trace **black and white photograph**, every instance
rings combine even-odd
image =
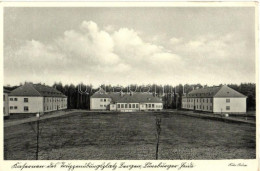
[[[73,160],[141,160],[186,160],[251,160],[257,158],[256,147],[257,80],[257,51],[256,30],[258,9],[256,4],[249,3],[244,6],[150,6],[148,2],[145,6],[68,6],[64,7],[38,6],[13,6],[3,7],[3,78],[2,82],[3,92],[3,161],[26,161],[35,160],[54,161]],[[230,163],[229,169],[236,169],[237,163]],[[187,164],[187,168],[194,166]]]

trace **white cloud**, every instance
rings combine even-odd
[[[12,82],[17,81],[16,78],[26,79],[28,81],[35,81],[40,80],[50,84],[56,81],[62,81],[66,83],[84,81],[85,77],[92,77],[93,84],[98,84],[105,80],[117,83],[124,83],[132,80],[137,82],[144,81],[153,81],[153,78],[168,79],[160,77],[165,70],[172,72],[177,71],[181,65],[181,57],[162,46],[149,42],[144,41],[141,37],[139,32],[132,29],[122,28],[111,32],[112,28],[108,31],[100,29],[96,23],[92,21],[83,21],[78,29],[70,30],[64,32],[63,36],[56,38],[50,43],[45,43],[35,40],[27,41],[17,49],[13,49],[9,47],[5,47],[5,72],[8,77],[5,77]],[[175,68],[171,66],[178,62]],[[14,73],[14,67],[18,72]],[[32,73],[35,76],[31,77]]]

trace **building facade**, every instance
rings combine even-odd
[[[15,89],[9,94],[9,113],[12,114],[34,113],[42,113],[54,111],[58,110],[67,109],[67,97],[59,91],[54,88],[47,86],[39,84],[35,84],[27,83]]]
[[[123,92],[117,93],[109,93],[105,92],[102,88],[100,90],[92,95],[90,99],[90,110],[106,110],[115,111],[126,112],[147,111],[158,111],[163,109],[163,104],[161,99],[160,98],[149,93],[142,93],[138,92],[132,93],[121,93]]]
[[[4,88],[3,101],[3,109],[4,117],[8,117],[9,115],[9,103],[8,96],[10,92],[10,91]]]
[[[199,89],[197,89],[192,91],[182,98],[182,108],[185,109],[191,110],[200,111],[210,112],[218,114],[223,113],[246,113],[246,101],[247,97],[244,95],[225,85],[223,86],[210,87]]]

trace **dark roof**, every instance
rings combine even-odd
[[[26,84],[15,89],[8,95],[11,96],[34,96],[51,97],[67,97],[59,91],[54,88],[45,85],[37,84],[26,83]]]
[[[153,94],[147,93],[134,93],[132,94],[124,94],[121,98],[116,101],[119,103],[162,103],[162,100],[158,97],[154,96]]]
[[[4,88],[4,93],[9,93],[12,92],[8,90]]]
[[[112,103],[150,103],[162,103],[162,100],[158,97],[154,96],[153,94],[147,93],[142,93],[138,92],[134,93],[131,94],[114,92],[110,93],[106,93],[103,91],[99,91],[95,93],[90,97],[93,98],[110,98],[112,99]]]
[[[189,94],[188,92],[187,97],[214,97],[214,95],[222,88],[219,86],[215,86],[213,87],[209,87],[198,89],[192,90]]]
[[[248,97],[235,90],[225,85],[223,86],[222,87],[217,93],[216,93],[214,97]]]
[[[223,86],[217,86],[209,87],[198,89],[196,89],[187,94],[186,98],[187,97],[191,97],[196,98],[202,97],[204,98],[217,97],[247,97],[242,94],[231,88],[225,85]]]

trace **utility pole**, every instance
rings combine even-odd
[[[37,128],[36,132],[37,136],[36,145],[36,160],[38,160],[39,146],[39,123],[40,119],[39,121],[40,117],[40,114],[38,113],[36,117],[37,117],[37,126],[36,130]]]
[[[158,160],[159,145],[160,139],[161,125],[161,118],[158,118],[158,116],[156,116],[156,122],[157,134],[157,138],[156,153],[156,160]]]

